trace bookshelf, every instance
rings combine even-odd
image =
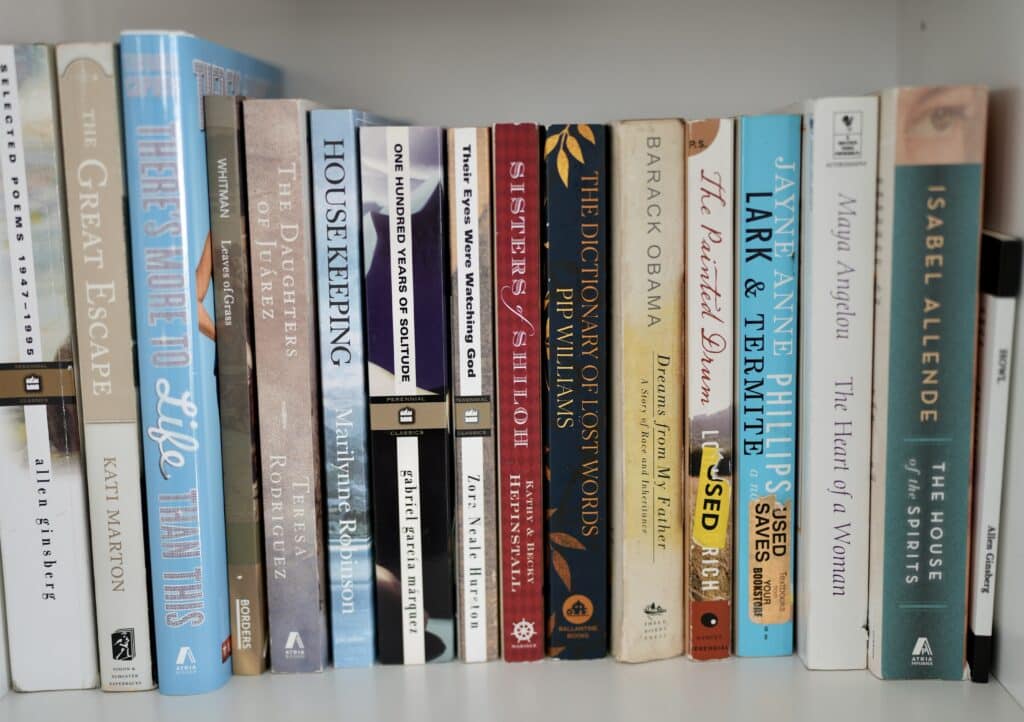
[[[287,92],[332,104],[363,107],[424,124],[479,123],[517,119],[549,121],[770,111],[811,95],[866,92],[899,83],[983,82],[993,89],[986,223],[996,229],[1024,235],[1024,146],[1009,142],[1024,126],[1021,92],[1024,60],[1017,50],[1024,9],[1019,0],[899,0],[683,0],[525,0],[521,2],[296,0],[0,0],[4,18],[1,41],[113,39],[122,27],[182,28],[245,50],[285,67]],[[866,672],[808,673],[796,658],[693,664],[680,659],[637,666],[600,662],[464,665],[336,671],[301,677],[235,678],[220,692],[193,698],[170,698],[154,693],[111,695],[94,691],[8,695],[0,700],[0,719],[12,722],[73,716],[80,720],[153,718],[190,720],[324,718],[553,719],[611,720],[642,715],[709,719],[817,719],[824,711],[831,721],[911,717],[939,720],[1024,718],[1024,619],[1007,613],[1024,591],[1024,577],[1004,573],[999,580],[1001,643],[996,669],[1001,684],[877,682]],[[1011,414],[1011,439],[1024,436],[1024,333],[1017,333],[1018,383]],[[1003,569],[1019,569],[1024,555],[1024,528],[1008,526],[1003,542]],[[1005,501],[1006,519],[1024,512],[1024,491],[1008,484]],[[1011,444],[1008,468],[1024,465],[1024,446]]]

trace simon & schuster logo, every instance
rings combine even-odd
[[[116,630],[111,636],[111,647],[112,659],[116,661],[129,661],[134,660],[136,655],[134,637],[134,629],[130,628],[122,628]]]

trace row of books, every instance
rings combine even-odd
[[[279,71],[184,33],[124,33],[120,44],[0,46],[5,143],[0,285],[4,347],[0,365],[0,436],[9,478],[0,531],[11,674],[16,689],[152,689],[178,695],[215,689],[232,674],[318,671],[333,665],[604,657],[639,662],[685,654],[697,660],[799,653],[809,669],[870,669],[882,678],[963,677],[967,647],[968,583],[971,572],[971,673],[987,677],[1011,343],[1021,263],[1019,240],[991,235],[979,244],[986,91],[972,86],[897,89],[875,96],[814,100],[786,115],[442,129],[395,125],[369,114],[279,98]],[[980,269],[984,345],[975,374]],[[972,488],[975,542],[969,566]]]

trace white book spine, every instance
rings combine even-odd
[[[875,257],[878,109],[876,96],[813,100],[805,107],[803,233],[802,249],[799,420],[798,507],[797,646],[800,657],[809,669],[860,669],[866,666],[867,639],[865,624],[867,618],[874,266]]]
[[[1005,463],[1014,331],[1021,272],[1020,240],[986,233],[982,248],[982,295],[981,299],[979,373],[975,451],[975,478],[971,552],[970,610],[968,654],[972,680],[987,681],[992,653],[993,616],[997,570],[1002,492]]]
[[[10,683],[9,664],[7,646],[6,621],[6,616],[4,606],[4,592],[2,563],[0,563],[0,699],[9,691]]]
[[[0,368],[5,403],[0,405],[0,454],[4,495],[0,510],[0,544],[3,554],[11,677],[14,688],[23,691],[90,688],[97,684],[98,674],[84,474],[81,461],[77,404],[74,399],[75,372],[73,361],[66,237],[61,208],[63,200],[52,50],[40,45],[0,46],[0,87],[5,88],[2,127],[4,151],[0,160],[0,188],[3,198],[0,226]]]

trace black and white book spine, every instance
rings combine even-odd
[[[992,660],[992,635],[1002,490],[1007,440],[1007,427],[1017,301],[1021,285],[1022,239],[986,231],[982,238],[981,261],[981,294],[979,336],[980,342],[975,450],[975,475],[969,621],[967,654],[972,681],[987,682]]]
[[[867,614],[873,313],[878,123],[878,99],[874,96],[825,98],[808,102],[803,109],[803,228],[801,286],[798,495],[797,650],[809,669],[863,669],[867,660],[866,618]]]

